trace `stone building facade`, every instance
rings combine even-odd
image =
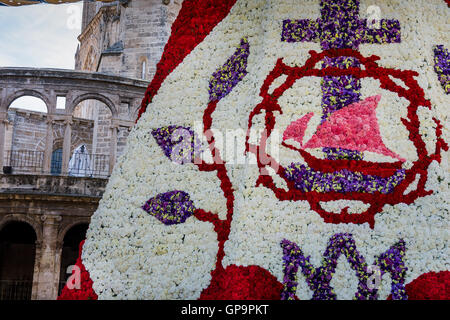
[[[170,36],[171,26],[181,8],[182,0],[132,0],[130,1],[119,1],[111,3],[85,2],[83,10],[82,32],[79,37],[80,45],[76,54],[75,69],[80,70],[108,73],[125,77],[147,80],[152,78],[156,70],[156,64],[161,57],[165,44]]]
[[[156,65],[160,58],[171,31],[171,26],[181,8],[182,0],[134,0],[130,1],[118,1],[110,3],[93,2],[85,1],[83,9],[82,32],[78,38],[80,43],[75,56],[75,69],[84,71],[97,72],[148,81],[152,78],[156,70]],[[94,120],[93,152],[97,154],[107,153],[108,143],[110,139],[108,127],[111,116],[107,108],[94,101],[86,101],[75,113],[76,117]],[[123,131],[121,135],[122,140],[126,140],[127,132]],[[120,113],[128,110],[119,109]]]
[[[140,104],[170,34],[171,25],[181,7],[182,0],[120,0],[110,3],[99,3],[95,1],[84,1],[82,31],[78,39],[80,43],[75,56],[75,70],[36,69],[26,68],[0,68],[0,299],[55,299],[70,274],[70,266],[74,264],[78,251],[78,245],[85,235],[91,215],[95,212],[113,166],[125,147],[127,138],[136,118]],[[10,108],[15,100],[25,96],[29,96],[41,99],[47,107],[46,113]],[[89,161],[84,162],[90,168],[81,174],[73,174],[73,167],[81,146],[86,151]],[[63,106],[57,106],[58,99],[63,99]],[[106,166],[100,164],[99,160],[105,160]]]

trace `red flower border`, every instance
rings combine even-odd
[[[279,300],[282,292],[283,286],[274,276],[264,269],[258,266],[251,266],[245,267],[232,265],[219,272],[209,287],[202,292],[200,299],[205,300]],[[420,276],[405,286],[406,292],[410,300],[450,300],[450,271],[443,271],[441,272],[429,272]],[[99,298],[92,288],[93,283],[88,272],[85,268],[81,259],[84,241],[80,243],[79,254],[76,264],[81,270],[81,289],[77,289],[69,290],[66,285],[57,300],[96,300]],[[393,299],[389,295],[388,300]]]
[[[408,300],[450,300],[450,271],[442,271],[440,272],[431,272],[423,274],[405,286],[406,291],[408,296]],[[392,300],[391,294],[388,298],[388,300]]]
[[[138,121],[155,95],[156,95],[165,79],[184,59],[213,29],[218,24],[226,17],[237,0],[184,0],[180,12],[172,26],[171,35],[166,45],[161,59],[157,66],[156,73],[146,92],[136,121]]]
[[[414,71],[406,71],[380,67],[376,62],[380,58],[374,55],[366,58],[357,51],[350,49],[331,49],[318,53],[314,51],[309,52],[311,56],[302,67],[292,67],[283,63],[282,59],[278,60],[276,66],[266,78],[260,92],[263,101],[256,106],[249,116],[248,129],[250,133],[254,117],[264,111],[266,128],[262,134],[260,146],[248,143],[249,132],[247,136],[246,151],[255,154],[260,170],[264,170],[269,158],[271,164],[276,163],[277,172],[289,187],[288,191],[276,187],[271,175],[260,175],[257,181],[257,185],[261,185],[272,190],[279,200],[307,200],[311,207],[315,211],[328,223],[353,223],[357,224],[368,223],[374,229],[375,214],[381,211],[385,204],[396,204],[401,203],[410,204],[419,197],[423,197],[433,192],[424,190],[428,174],[427,170],[432,161],[441,161],[441,150],[448,151],[448,146],[442,138],[442,126],[439,120],[433,118],[436,124],[436,150],[434,154],[429,155],[426,146],[419,133],[420,122],[417,113],[419,106],[431,108],[431,102],[425,99],[425,93],[414,78],[418,73]],[[388,194],[376,193],[372,194],[353,192],[344,193],[334,192],[323,193],[315,192],[304,192],[295,188],[294,183],[286,177],[285,168],[278,164],[266,151],[266,142],[275,126],[276,121],[274,111],[282,113],[282,109],[276,100],[299,79],[305,77],[343,76],[350,75],[356,78],[370,77],[379,80],[382,88],[396,93],[409,101],[407,118],[401,118],[402,122],[409,132],[409,137],[417,150],[418,160],[414,162],[412,168],[406,170],[406,177],[392,193]],[[318,160],[306,152],[283,143],[285,147],[298,151],[311,167],[322,172],[333,172],[341,168],[351,168],[356,167],[364,174],[376,172],[382,176],[384,172],[389,173],[398,163],[389,164],[350,160]],[[320,206],[320,201],[329,201],[338,199],[359,200],[371,205],[369,209],[357,215],[348,213],[345,208],[340,214],[329,213]],[[314,67],[326,57],[339,57],[337,56],[356,57],[366,69],[354,68],[342,69],[335,67],[328,67],[324,69],[318,69]],[[287,75],[285,82],[269,94],[269,89],[272,83],[282,75]],[[405,195],[404,191],[415,180],[417,173],[421,176],[416,190]],[[396,84],[390,77],[402,80],[408,89]]]

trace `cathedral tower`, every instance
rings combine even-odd
[[[104,3],[89,1],[85,0],[83,7],[82,33],[79,37],[80,47],[76,55],[76,69],[95,72],[108,73],[125,77],[149,80],[153,77],[157,63],[161,57],[164,47],[170,34],[171,26],[181,7],[182,0],[123,0]]]
[[[75,69],[84,71],[104,73],[123,77],[151,81],[156,71],[156,65],[160,59],[166,43],[171,33],[171,26],[181,8],[182,0],[124,0],[108,2],[89,1],[85,0],[83,5],[82,26],[81,34],[78,38],[80,44],[75,56]],[[92,154],[108,154],[111,138],[110,128],[113,122],[118,120],[113,119],[110,110],[100,102],[93,100],[87,100],[80,104],[74,111],[74,117],[94,120]],[[126,103],[121,104],[118,108],[118,115],[133,124],[137,116],[135,107]],[[118,138],[118,154],[122,152],[128,132],[122,132]]]

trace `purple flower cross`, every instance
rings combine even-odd
[[[380,29],[368,28],[366,19],[359,19],[359,0],[321,0],[320,5],[321,17],[316,20],[305,19],[291,20],[284,20],[281,40],[285,42],[320,42],[322,50],[349,48],[358,50],[360,44],[366,43],[375,44],[400,43],[400,24],[398,20],[380,20]],[[334,112],[360,100],[360,91],[361,87],[360,80],[351,75],[336,77],[327,76],[322,79],[322,106],[323,112],[322,121],[324,121]],[[361,66],[359,60],[352,57],[325,58],[321,67],[338,67],[344,69]],[[335,155],[329,155],[330,150],[333,154],[340,154],[351,160],[362,160],[362,154],[350,150],[329,148],[325,151],[327,158],[332,159]]]

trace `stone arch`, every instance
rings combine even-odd
[[[81,218],[71,222],[64,227],[59,233],[57,239],[58,243],[61,245],[61,253],[59,273],[59,280],[60,282],[58,295],[60,294],[63,287],[67,282],[70,276],[71,272],[71,266],[75,265],[77,260],[79,256],[79,246],[82,241],[86,238],[85,234],[89,225],[86,219]]]
[[[64,138],[60,136],[57,136],[57,138],[55,138],[53,142],[52,151],[59,149],[62,149],[63,147],[64,142]]]
[[[118,116],[118,112],[116,107],[112,100],[105,96],[101,94],[95,93],[87,93],[76,97],[72,102],[69,108],[68,109],[68,113],[72,115],[77,105],[86,100],[95,100],[99,101],[103,103],[108,107],[111,112],[113,118],[119,117]]]
[[[132,121],[136,121],[138,117],[139,111],[141,109],[141,105],[138,105],[138,106],[131,110],[129,111],[132,111],[131,118],[130,120]]]
[[[79,218],[70,222],[71,223],[67,223],[60,231],[57,238],[58,243],[63,243],[65,237],[68,231],[75,227],[79,225],[85,224],[89,225],[90,223],[90,218],[88,217],[82,217],[84,218]]]
[[[6,102],[5,104],[6,108],[5,113],[9,108],[10,106],[15,100],[25,96],[30,96],[41,99],[45,104],[47,109],[47,113],[49,113],[53,110],[50,110],[51,103],[49,98],[44,94],[36,90],[30,89],[23,89],[14,92],[6,98]]]
[[[39,255],[38,251],[41,246],[36,229],[31,222],[17,217],[1,220],[0,235],[0,283],[3,299],[20,300],[27,300],[32,299],[33,283],[36,279],[36,270],[39,266],[36,262]]]
[[[11,214],[4,216],[0,221],[0,231],[8,224],[12,222],[22,222],[27,224],[31,226],[33,229],[36,235],[36,242],[38,243],[42,242],[43,238],[42,231],[40,224],[33,219],[27,216],[28,215],[18,214]]]

